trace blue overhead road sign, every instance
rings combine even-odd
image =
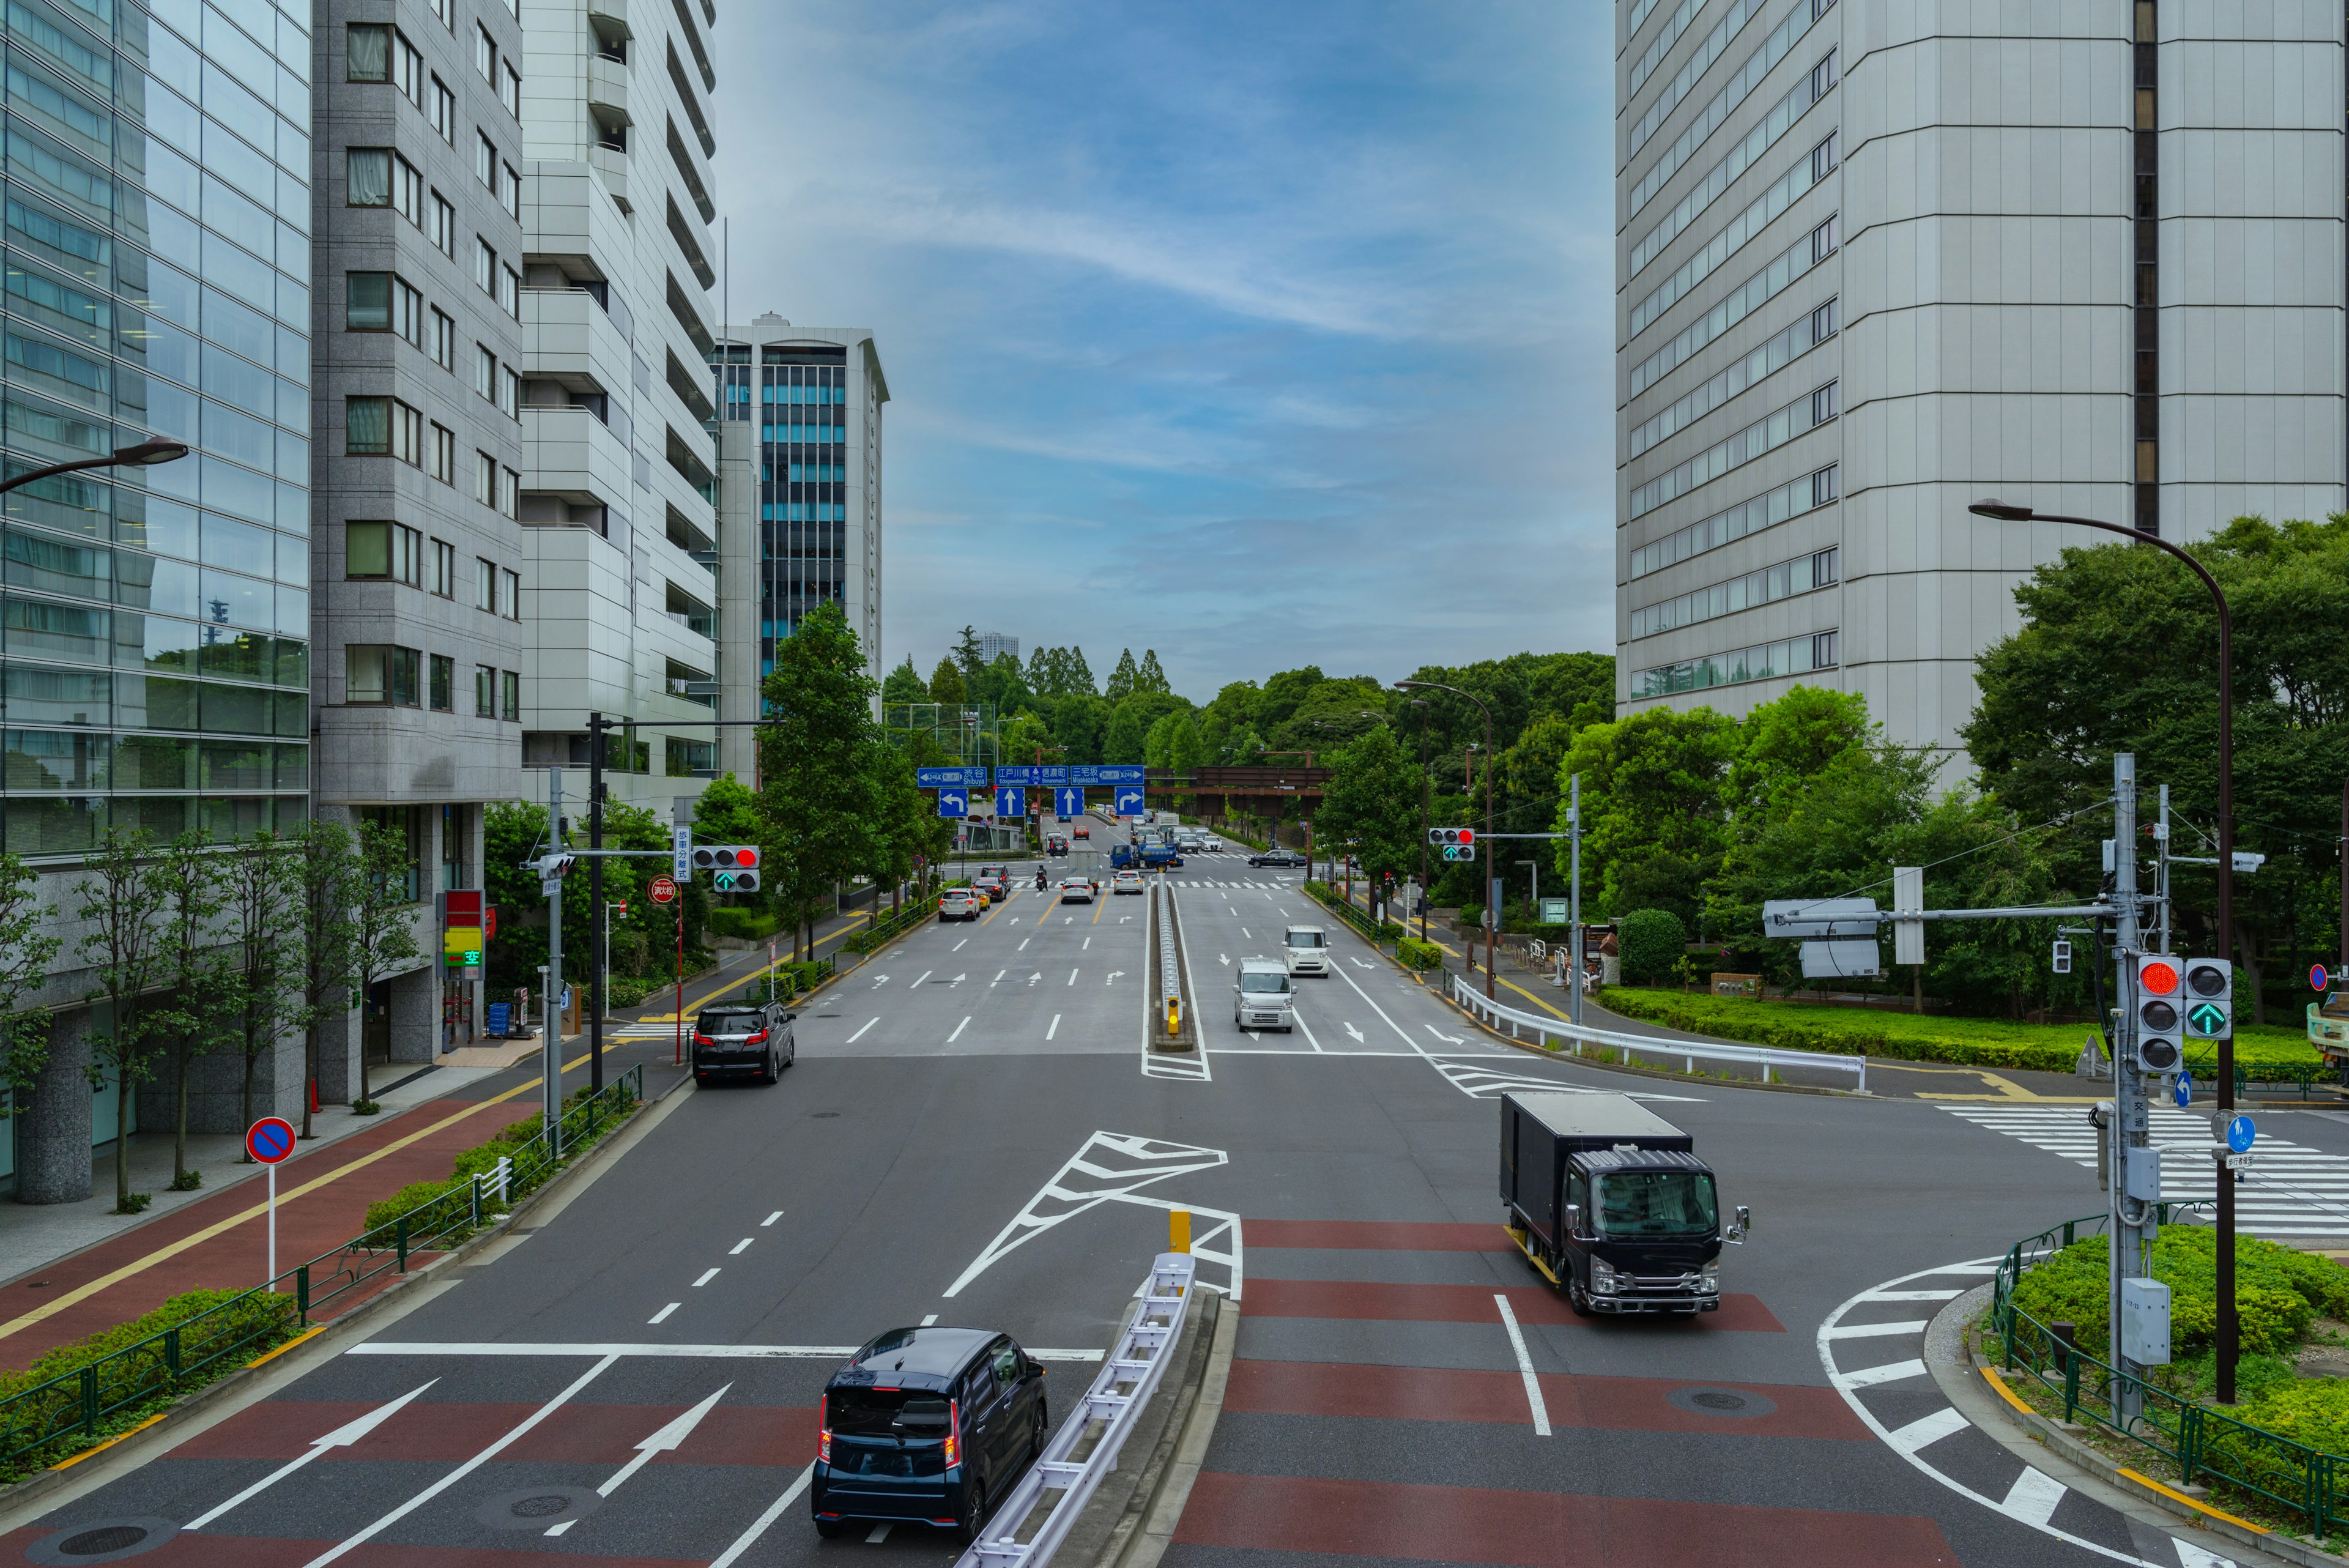
[[[1140,764],[1123,765],[1100,765],[1095,770],[1098,776],[1095,782],[1105,785],[1126,784],[1142,785],[1145,781],[1145,768]]]
[[[967,789],[957,786],[940,789],[938,794],[938,815],[943,818],[963,818],[968,815],[968,802]]]
[[[1010,765],[998,765],[993,771],[995,786],[999,789],[1006,786],[1030,786],[1040,782],[1034,775],[1040,771],[1036,766],[1025,764]]]
[[[1114,815],[1123,816],[1143,815],[1143,791],[1140,785],[1120,785],[1113,791]]]
[[[1084,811],[1084,789],[1073,786],[1061,786],[1054,788],[1055,814],[1058,817],[1069,818],[1082,815]]]
[[[936,788],[958,785],[968,787],[985,788],[988,785],[988,768],[965,766],[916,768],[916,787]]]
[[[1007,787],[999,785],[996,790],[996,814],[999,818],[1025,816],[1027,813],[1025,799],[1026,790],[1020,787]]]

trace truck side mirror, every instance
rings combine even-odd
[[[1568,1204],[1564,1207],[1565,1230],[1568,1235],[1578,1238],[1583,1235],[1582,1212],[1579,1205]]]
[[[1751,1227],[1751,1215],[1749,1207],[1741,1205],[1734,1210],[1733,1221],[1725,1232],[1723,1240],[1730,1244],[1741,1244]]]

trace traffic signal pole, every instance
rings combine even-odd
[[[2155,1233],[2158,1205],[2148,1205],[2133,1215],[2128,1167],[2149,1145],[2149,1106],[2135,1048],[2139,1027],[2135,970],[2143,938],[2138,917],[2137,871],[2137,788],[2134,754],[2116,753],[2114,760],[2115,825],[2114,842],[2116,994],[2122,1003],[2112,1050],[2115,1116],[2105,1135],[2112,1140],[2108,1253],[2108,1347],[2114,1366],[2138,1378],[2146,1369],[2124,1354],[2122,1281],[2145,1275],[2144,1251]],[[2140,1412],[2136,1383],[2116,1378],[2111,1392],[2113,1420],[2123,1428]]]
[[[547,1022],[542,1046],[542,1103],[549,1150],[558,1155],[562,1092],[562,978],[563,881],[557,876],[545,877],[542,885],[549,901],[548,982],[541,1003]],[[562,852],[562,768],[549,767],[549,842],[552,854]]]
[[[587,1004],[590,1044],[591,1091],[600,1092],[603,1087],[603,997],[605,955],[608,945],[608,921],[604,904],[603,857],[595,855],[589,861],[589,883],[595,929],[590,945]],[[589,847],[593,852],[603,848],[605,722],[600,711],[589,714],[590,761]]]

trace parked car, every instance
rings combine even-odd
[[[941,921],[979,919],[984,908],[980,895],[969,888],[949,888],[941,893],[938,903],[938,914]]]
[[[1235,1024],[1242,1030],[1252,1031],[1272,1028],[1294,1031],[1293,986],[1286,966],[1280,960],[1249,958],[1241,960],[1235,985]]]
[[[791,1025],[796,1016],[779,1002],[756,1005],[732,1005],[705,1009],[697,1018],[692,1041],[692,1075],[697,1086],[713,1078],[747,1077],[770,1085],[777,1081],[780,1071],[795,1061],[795,1042]]]
[[[1094,902],[1098,886],[1089,877],[1082,876],[1070,876],[1062,879],[1060,885],[1060,898],[1061,902]]]
[[[1300,852],[1276,846],[1250,857],[1247,863],[1252,867],[1300,867],[1308,864],[1305,856]]]
[[[1130,867],[1114,872],[1112,881],[1112,891],[1113,895],[1130,894],[1140,895],[1144,891],[1143,880],[1139,870]]]
[[[864,1345],[825,1386],[820,1405],[818,1449],[808,1492],[817,1533],[835,1540],[862,1520],[920,1522],[951,1528],[966,1544],[976,1540],[993,1505],[1006,1497],[1045,1445],[1050,1424],[1044,1386],[1045,1368],[1009,1336],[990,1330],[940,1326],[894,1328]]]

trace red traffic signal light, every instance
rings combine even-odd
[[[1463,846],[1473,846],[1475,836],[1474,829],[1464,828],[1459,831],[1457,842]]]
[[[759,852],[755,846],[739,846],[735,852],[735,865],[739,867],[749,867],[758,865]]]
[[[2150,996],[2168,996],[2177,992],[2179,982],[2179,972],[2173,963],[2160,960],[2148,960],[2141,963],[2138,971],[2139,983]]]

